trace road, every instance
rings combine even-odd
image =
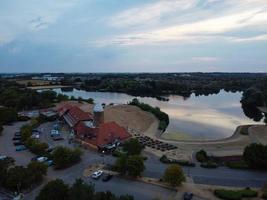
[[[202,168],[198,165],[195,167],[183,167],[184,172],[191,177],[195,183],[214,185],[248,187],[261,187],[267,183],[267,172],[262,171],[242,170],[235,170],[223,167],[220,167],[216,169],[208,169]],[[160,194],[166,197],[171,197],[175,195],[175,192],[148,184],[126,180],[119,178],[113,178],[109,183],[104,183],[100,180],[94,182],[97,191],[110,190],[118,195],[125,194],[133,194],[137,199],[150,200],[156,197]],[[89,150],[84,150],[81,162],[65,170],[56,171],[51,168],[48,169],[48,174],[44,182],[61,177],[65,182],[70,184],[74,182],[76,178],[82,178],[90,183],[91,179],[83,177],[83,170],[92,164],[105,162],[107,164],[114,164],[115,158],[111,156],[106,156],[102,157],[96,152]],[[12,126],[6,126],[0,139],[0,154],[8,155],[16,159],[16,165],[27,165],[30,161],[30,160],[34,155],[27,151],[20,152],[16,152],[13,144],[12,138],[15,132],[19,130],[19,127],[23,125],[23,123],[17,123]],[[147,152],[145,154],[148,158],[145,163],[146,169],[143,174],[144,176],[156,178],[161,178],[167,166],[166,164],[161,163],[157,157]],[[59,141],[54,141],[50,138],[49,133],[53,123],[45,123],[40,128],[43,132],[40,139],[48,143],[51,147],[61,145],[73,147],[73,144],[69,144],[67,140]],[[39,192],[41,187],[39,187],[26,196],[28,200],[33,200]]]

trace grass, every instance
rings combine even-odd
[[[228,161],[225,163],[225,167],[226,166],[232,169],[249,169],[249,167],[245,162],[244,160],[240,160],[236,161]]]

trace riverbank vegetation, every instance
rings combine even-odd
[[[139,102],[140,101],[136,98],[135,98],[130,102],[127,104],[132,105],[133,105],[138,107],[144,111],[145,111],[149,112],[153,114],[157,117],[160,122],[159,121],[159,125],[158,129],[164,131],[165,131],[167,127],[169,124],[169,118],[168,114],[165,113],[160,110],[161,109],[157,107],[153,107],[147,104]]]

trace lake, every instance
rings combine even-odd
[[[186,140],[195,139],[219,139],[231,136],[238,125],[251,124],[255,123],[254,121],[245,116],[241,107],[240,101],[242,94],[239,92],[234,93],[222,91],[218,94],[206,96],[196,96],[193,94],[190,98],[186,98],[176,95],[169,95],[169,101],[160,101],[154,98],[148,97],[137,97],[140,101],[154,106],[158,106],[160,109],[168,114],[170,119],[170,123],[166,131],[162,135],[163,138],[170,139],[182,139]],[[73,91],[66,92],[59,89],[53,89],[53,91],[67,95],[70,97],[73,96],[77,98],[81,97],[85,99],[93,98],[96,103],[104,103],[108,104],[112,103],[117,104],[124,104],[130,101],[135,97],[127,94],[107,92],[89,92],[82,90],[73,89]]]

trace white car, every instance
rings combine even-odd
[[[37,160],[39,162],[44,162],[48,160],[48,158],[46,157],[38,157]]]
[[[59,131],[57,130],[51,130],[50,135],[52,137],[59,135],[60,135]]]
[[[0,155],[0,160],[4,160],[8,157],[4,155],[3,155],[1,157]]]
[[[103,173],[103,171],[99,170],[95,171],[91,176],[93,179],[97,179],[101,177]]]

